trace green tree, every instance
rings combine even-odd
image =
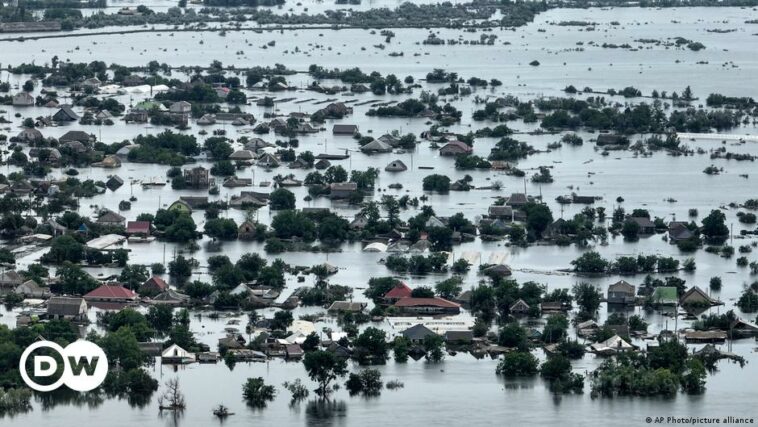
[[[76,295],[83,295],[93,290],[99,286],[99,283],[79,266],[66,261],[62,266],[57,268],[56,275],[59,280],[60,289],[62,293]]]
[[[576,272],[583,273],[603,273],[609,268],[610,263],[606,260],[596,251],[587,251],[579,257],[571,262]]]
[[[425,356],[428,361],[432,363],[439,363],[444,357],[444,343],[443,339],[440,335],[434,334],[432,335],[427,335],[424,339],[423,345],[425,352]]]
[[[685,372],[681,375],[681,386],[684,391],[689,394],[702,394],[705,390],[707,372],[702,362],[696,358],[691,358],[687,360]]]
[[[169,262],[169,275],[180,283],[183,283],[192,276],[192,268],[195,266],[196,262],[193,258],[186,258],[180,254],[175,260]]]
[[[568,321],[565,316],[557,314],[549,316],[542,333],[543,341],[547,343],[554,343],[559,342],[565,338],[567,334],[568,325]]]
[[[375,396],[380,394],[383,384],[381,377],[381,373],[375,369],[366,369],[357,374],[351,373],[348,380],[345,385],[351,395],[354,395],[360,393],[367,396]]]
[[[511,348],[526,349],[528,345],[526,331],[518,322],[510,322],[501,328],[498,335],[498,345]]]
[[[266,385],[262,377],[258,377],[256,378],[248,378],[243,387],[243,397],[249,406],[260,408],[266,406],[267,402],[273,400],[276,394],[276,390],[274,386],[270,385]]]
[[[522,208],[526,214],[527,218],[526,222],[527,230],[533,233],[537,238],[541,238],[543,233],[549,224],[550,225],[553,221],[553,217],[550,209],[546,204],[528,203]]]
[[[461,293],[462,289],[462,280],[459,276],[454,276],[438,283],[435,285],[435,289],[438,295],[443,298],[448,299],[453,299]]]
[[[295,198],[294,194],[290,191],[284,188],[279,188],[271,193],[269,197],[269,205],[271,210],[288,210],[295,209]]]
[[[149,276],[147,269],[144,265],[131,264],[124,266],[119,276],[119,281],[126,287],[130,289],[135,290],[147,280]]]
[[[321,350],[306,353],[303,361],[305,369],[311,379],[319,384],[317,394],[322,397],[326,397],[330,392],[329,387],[330,383],[338,378],[343,377],[347,372],[347,361],[338,357],[334,354],[330,352]]]
[[[158,304],[150,306],[146,317],[152,328],[160,332],[165,333],[169,331],[173,324],[173,306],[166,304]]]
[[[550,356],[540,367],[540,375],[544,378],[550,380],[554,380],[566,377],[571,371],[571,364],[568,358],[561,355]]]
[[[206,234],[210,237],[215,238],[223,239],[225,240],[236,239],[238,234],[238,227],[236,223],[233,219],[225,218],[217,218],[206,221],[204,229]]]
[[[232,89],[227,95],[226,99],[227,103],[232,104],[246,104],[247,100],[246,96],[243,92],[238,89]]]
[[[191,240],[195,240],[197,238],[196,225],[190,215],[186,214],[181,214],[174,220],[172,224],[165,228],[164,235],[168,240],[178,242],[187,242]]]
[[[573,286],[572,290],[575,300],[582,311],[591,315],[594,316],[598,309],[602,298],[599,292],[592,284],[586,283],[580,283]]]
[[[354,350],[353,357],[361,363],[375,363],[382,364],[386,361],[389,348],[386,338],[386,333],[378,328],[372,327],[368,327],[353,341]]]
[[[712,210],[709,215],[702,220],[701,232],[708,240],[715,241],[723,241],[729,236],[729,229],[725,223],[726,217],[724,213],[720,210]]]
[[[422,186],[424,191],[434,191],[444,193],[449,192],[450,186],[450,179],[447,175],[433,174],[423,178]]]
[[[411,344],[408,338],[399,335],[394,339],[393,344],[393,348],[394,358],[395,362],[400,363],[406,363],[408,359]]]
[[[529,352],[521,351],[507,352],[498,365],[496,371],[497,375],[502,375],[507,378],[518,377],[530,377],[537,374],[539,362],[537,358]]]
[[[109,364],[113,366],[118,365],[121,369],[128,370],[137,368],[147,361],[147,356],[140,349],[137,338],[129,326],[123,326],[112,332],[107,333],[104,337],[97,339],[96,342],[103,350],[108,358]]]

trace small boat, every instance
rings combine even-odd
[[[228,408],[223,405],[219,405],[218,407],[213,410],[213,413],[216,417],[221,418],[225,418],[229,416],[234,414],[233,412],[229,412]]]

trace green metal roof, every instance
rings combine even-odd
[[[678,295],[676,287],[657,287],[654,292],[652,296],[652,300],[656,303],[661,304],[676,304],[678,300]]]

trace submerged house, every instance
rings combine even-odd
[[[621,280],[609,286],[608,290],[607,301],[610,304],[633,304],[635,301],[635,287],[624,280]]]
[[[346,135],[350,136],[355,135],[358,131],[358,126],[350,124],[335,124],[333,127],[333,135]]]
[[[184,178],[187,186],[194,188],[208,188],[210,183],[209,174],[209,170],[201,166],[197,166],[197,167],[189,169],[185,169],[183,172]]]
[[[472,330],[463,330],[459,331],[455,330],[449,330],[444,332],[444,339],[446,343],[451,344],[463,345],[470,344],[474,338]]]
[[[399,282],[394,287],[384,294],[383,299],[384,304],[389,305],[393,305],[399,300],[403,298],[407,298],[411,296],[412,292],[411,288],[407,286],[404,282]]]
[[[402,161],[398,159],[391,162],[385,167],[385,171],[392,172],[402,172],[408,170],[408,167]]]
[[[424,298],[408,297],[399,299],[393,306],[401,313],[406,314],[418,315],[441,314],[460,314],[460,305],[451,301],[438,297]]]
[[[630,217],[626,220],[636,223],[639,227],[639,234],[646,235],[655,234],[655,225],[653,221],[646,217]]]
[[[168,208],[169,211],[178,212],[189,214],[192,212],[192,208],[186,201],[179,199],[181,200],[177,200],[171,204]]]
[[[15,290],[15,293],[24,297],[29,298],[48,298],[51,294],[49,288],[41,286],[33,280],[28,280],[23,283],[17,286]]]
[[[144,292],[150,294],[158,294],[163,292],[169,289],[168,284],[161,278],[157,276],[152,276],[143,283],[140,287],[140,292],[143,293]]]
[[[83,298],[77,297],[51,297],[47,302],[47,318],[50,319],[62,320],[81,321],[85,320],[87,316],[87,303]]]
[[[679,304],[683,306],[695,306],[708,307],[714,305],[719,305],[720,302],[712,298],[705,292],[697,286],[693,286],[684,293],[679,299]]]
[[[106,210],[103,214],[99,216],[96,222],[101,225],[123,227],[125,222],[125,218],[119,214],[110,210]]]
[[[423,344],[427,336],[433,336],[437,335],[436,333],[422,324],[417,324],[410,327],[402,332],[402,336],[408,339],[411,343],[416,344]]]
[[[167,290],[157,295],[149,301],[152,304],[164,304],[176,306],[188,305],[192,299],[188,295],[175,291],[171,289],[167,289]]]
[[[441,156],[455,156],[469,154],[473,152],[473,148],[467,144],[463,142],[459,141],[451,141],[441,147],[439,151]]]
[[[172,344],[161,353],[161,362],[165,364],[181,364],[192,363],[196,361],[196,357],[194,353],[191,353],[175,344]]]
[[[612,354],[635,350],[635,347],[621,338],[620,336],[614,334],[614,336],[602,342],[596,343],[591,345],[591,349],[596,353],[601,354]]]
[[[12,104],[14,107],[27,106],[35,106],[35,99],[32,95],[27,92],[20,92],[12,97]]]
[[[671,221],[668,226],[668,232],[669,242],[674,244],[683,241],[688,240],[696,236],[695,235],[694,231],[690,230],[688,223],[680,221]]]
[[[150,221],[129,221],[127,223],[126,234],[132,236],[132,235],[137,236],[146,237],[150,235],[151,229],[151,225]]]
[[[392,146],[382,141],[378,140],[374,140],[362,146],[360,149],[363,153],[388,153],[392,151]]]
[[[354,313],[361,312],[367,307],[367,303],[363,302],[341,301],[334,301],[328,309],[328,312],[333,313]]]
[[[510,313],[516,315],[521,315],[526,314],[530,311],[530,307],[523,299],[519,299],[512,304],[509,308]]]
[[[87,302],[111,302],[126,303],[135,301],[139,298],[136,293],[120,285],[103,285],[82,296]]]
[[[96,141],[96,137],[83,131],[72,130],[66,133],[59,138],[59,141],[61,144],[73,142],[78,142],[84,144],[88,143],[92,143]]]
[[[253,221],[247,220],[242,222],[238,228],[238,238],[241,240],[249,240],[255,238],[256,232],[256,225]]]
[[[19,273],[14,270],[9,270],[0,274],[0,295],[4,295],[13,292],[17,287],[23,283],[23,278]]]
[[[75,121],[81,118],[74,112],[70,106],[66,105],[62,105],[58,111],[52,116],[52,120],[56,122],[66,122]]]
[[[357,183],[351,182],[346,182],[342,183],[334,183],[330,184],[330,199],[346,199],[352,196],[357,193],[358,189]]]

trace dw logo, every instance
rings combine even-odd
[[[59,345],[50,341],[38,341],[27,347],[20,358],[19,369],[22,378],[29,387],[39,392],[48,392],[56,389],[64,384],[73,390],[84,392],[92,390],[99,386],[104,380],[108,371],[108,362],[104,351],[94,343],[83,340],[78,340],[63,348]],[[27,370],[27,360],[34,350],[48,348],[58,353],[63,363],[63,368],[61,377],[51,384],[39,384],[32,380]],[[58,372],[58,361],[52,355],[35,355],[32,360],[34,378],[51,377]]]

